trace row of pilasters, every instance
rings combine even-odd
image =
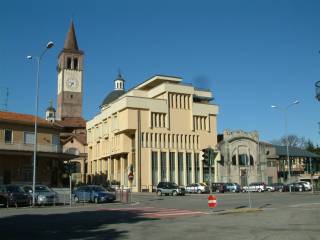
[[[187,156],[187,152],[182,152],[183,154],[183,168],[182,172],[183,176],[183,183],[179,182],[180,185],[187,185]],[[191,154],[191,178],[189,182],[191,183],[195,183],[196,181],[196,174],[195,157],[194,159],[195,152],[190,152]],[[174,151],[174,166],[175,164],[174,170],[175,168],[174,176],[175,182],[178,183],[179,179],[178,158],[178,151]],[[161,176],[161,151],[157,149],[157,157],[158,161],[157,162],[158,166],[157,167],[158,171],[157,172],[157,176],[158,182],[162,181]],[[166,153],[166,181],[170,181],[170,152],[168,151],[164,153]],[[200,158],[200,155],[199,158],[199,181],[202,182],[203,180],[203,162]],[[149,169],[150,174],[149,176],[149,180],[151,186],[152,180],[152,164],[150,164]],[[150,150],[149,155],[151,159],[152,154],[152,150]]]
[[[129,165],[132,164],[130,161],[131,158],[127,155],[120,155],[122,156],[113,157],[109,157],[105,159],[101,159],[100,161],[101,167],[101,173],[106,174],[107,176],[107,180],[112,181],[114,180],[120,182],[121,187],[122,186],[128,186],[128,181]]]

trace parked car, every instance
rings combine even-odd
[[[52,204],[59,202],[58,199],[58,194],[52,190],[52,189],[45,185],[36,185],[35,188],[35,202],[37,205],[41,205]],[[33,187],[30,185],[24,185],[22,187],[25,192],[30,194],[32,197],[33,193]]]
[[[3,202],[4,206],[22,206],[22,205],[26,206],[31,204],[31,199],[32,201],[30,194],[24,192],[24,191],[20,186],[16,185],[8,184],[10,185],[1,185],[0,188],[0,192],[2,200],[1,201]]]
[[[216,183],[212,183],[212,192],[223,193],[227,191],[227,188],[225,183],[217,182]]]
[[[225,184],[227,191],[232,192],[234,192],[239,193],[241,190],[241,186],[239,184],[235,183],[227,183]]]
[[[202,194],[200,193],[205,193],[209,192],[209,187],[203,183],[192,183],[194,184],[190,184],[186,186],[186,190],[184,190],[188,193],[197,193]]]
[[[273,192],[275,191],[275,187],[271,184],[270,185],[266,185],[266,191]]]
[[[172,196],[183,195],[181,196],[185,195],[185,188],[177,185],[176,183],[172,182],[159,182],[158,186],[157,184],[157,188],[156,192],[158,196],[161,196],[162,194],[167,195],[174,195]]]
[[[110,192],[106,191],[106,189],[101,186],[97,185],[85,185],[77,188],[74,192],[74,198],[75,202],[90,202],[99,203],[108,202],[112,202],[116,199],[115,194]]]
[[[310,182],[305,181],[301,181],[296,183],[303,184],[306,191],[311,191],[312,190],[312,186]]]
[[[289,191],[289,186],[287,184],[281,183],[274,183],[270,185],[274,188],[274,191],[285,192]]]
[[[254,192],[261,192],[266,191],[266,184],[261,182],[257,182],[249,184],[249,186],[244,186],[242,189],[243,192],[249,192],[247,191]]]
[[[299,183],[292,183],[291,185],[290,183],[291,189],[291,191],[295,192],[296,191],[300,192],[305,191],[306,191],[306,189],[304,185],[305,184]]]
[[[5,207],[7,204],[7,199],[6,194],[2,193],[0,193],[0,207]]]

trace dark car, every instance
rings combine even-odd
[[[96,203],[113,202],[116,198],[114,193],[109,192],[104,188],[102,186],[96,185],[84,185],[86,186],[81,186],[77,188],[74,192],[74,198],[75,202],[92,202]]]
[[[0,193],[0,207],[5,207],[7,204],[7,199],[6,194],[2,193]]]
[[[52,189],[45,185],[36,185],[35,188],[35,203],[39,205],[54,204],[58,202],[58,197],[57,193],[52,190]],[[32,196],[33,191],[33,187],[30,185],[24,185],[22,187],[25,192],[30,194]]]
[[[11,184],[9,185],[1,185],[0,188],[0,193],[2,197],[2,201],[5,207],[6,206],[26,206],[31,204],[31,199],[32,201],[30,194],[24,192],[24,191],[20,186]]]
[[[185,195],[185,188],[177,185],[176,183],[172,182],[161,182],[157,185],[157,189],[156,192],[158,196],[165,195],[174,195],[172,196],[183,195],[181,196]]]
[[[212,183],[212,192],[223,193],[227,191],[226,183],[215,182],[217,183]]]
[[[292,183],[291,185],[290,183],[291,189],[292,192],[297,191],[299,192],[306,191],[306,190],[305,186],[301,183]]]
[[[287,184],[281,183],[274,183],[270,185],[274,188],[274,191],[285,192],[289,191],[289,186]]]

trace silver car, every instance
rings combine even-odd
[[[52,189],[45,185],[36,185],[35,188],[35,202],[37,205],[41,205],[52,204],[58,203],[58,194],[52,190]],[[33,192],[33,189],[31,185],[26,185],[21,188],[25,189],[23,190],[28,193],[32,196]]]
[[[186,192],[189,193],[199,193],[197,194],[205,193],[209,192],[209,187],[206,185],[202,183],[192,183],[194,184],[190,184],[186,186]]]

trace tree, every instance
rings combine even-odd
[[[291,147],[296,147],[300,148],[305,149],[308,143],[304,137],[300,137],[292,134],[293,135],[289,135],[281,137],[280,139],[271,141],[274,145],[286,146],[288,140],[288,146]],[[311,142],[310,139],[309,141]]]

